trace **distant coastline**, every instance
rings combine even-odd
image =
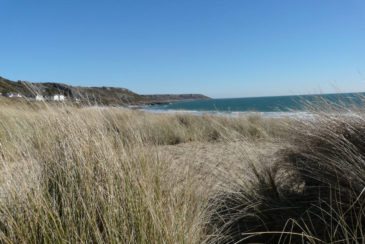
[[[77,101],[78,103],[89,104],[97,104],[109,106],[131,106],[160,105],[165,105],[172,102],[181,101],[205,100],[210,98],[201,94],[164,94],[142,95],[125,88],[107,87],[87,87],[73,86],[62,83],[48,82],[44,83],[24,81],[14,81],[1,77],[0,78],[0,96],[7,96],[13,98],[26,98],[35,100],[37,96],[50,97],[57,95],[65,96],[65,101]],[[11,95],[16,93],[16,97]]]

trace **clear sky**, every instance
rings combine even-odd
[[[125,87],[142,94],[159,93],[202,93],[214,97],[235,97],[334,92],[365,91],[365,0],[359,0],[170,0],[0,0],[0,76],[12,79],[43,82],[53,81],[85,86],[110,86]]]

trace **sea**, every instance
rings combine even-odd
[[[364,105],[365,97],[365,93],[339,93],[335,94],[326,94],[306,95],[284,96],[258,97],[237,98],[217,99],[186,101],[174,102],[167,104],[147,106],[144,110],[157,113],[173,113],[212,114],[236,116],[246,114],[257,113],[267,117],[298,116],[305,116],[315,110],[334,108],[349,109],[361,107]]]

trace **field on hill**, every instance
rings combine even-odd
[[[65,105],[0,103],[0,239],[2,243],[223,243],[362,243],[365,239],[364,229],[365,145],[365,113],[357,111],[349,115],[342,111],[318,112],[310,119],[300,120],[286,118],[268,119],[254,114],[238,118],[176,114],[154,114],[117,108],[88,107],[80,108]]]

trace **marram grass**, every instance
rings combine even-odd
[[[151,114],[123,109],[95,107],[81,108],[43,104],[2,104],[0,108],[0,237],[1,243],[253,243],[364,243],[363,226],[364,222],[365,148],[365,115],[360,110],[351,116],[339,113],[319,113],[313,118],[306,120],[280,119],[265,119],[255,115],[241,118],[234,118],[177,114],[171,115]],[[198,143],[224,145],[231,142],[240,143],[241,161],[206,163],[187,159],[184,164],[159,156],[158,149],[169,150],[164,145],[178,147],[182,144]],[[267,144],[274,145],[276,153],[269,156],[256,148]]]

